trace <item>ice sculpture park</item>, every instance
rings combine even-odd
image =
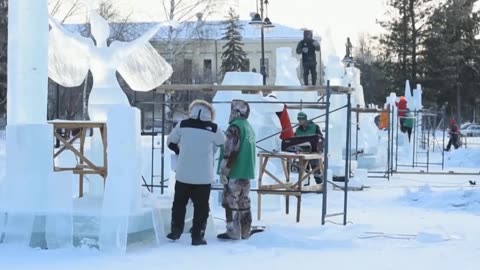
[[[148,42],[162,25],[157,25],[132,42],[114,42],[108,46],[109,25],[93,8],[88,13],[95,41],[67,31],[48,14],[46,1],[30,0],[10,1],[10,20],[23,22],[10,24],[9,37],[8,111],[6,176],[0,187],[0,213],[0,231],[4,243],[47,248],[71,247],[92,240],[101,250],[124,251],[132,237],[145,237],[160,245],[165,239],[165,230],[169,228],[172,187],[168,194],[160,196],[150,195],[141,185],[141,174],[150,171],[148,157],[145,153],[149,148],[140,136],[140,111],[131,107],[115,76],[117,70],[135,91],[148,91],[162,84],[172,73],[171,67]],[[88,190],[82,198],[75,196],[79,177],[71,172],[54,172],[52,168],[60,164],[75,166],[77,159],[67,152],[52,159],[54,137],[52,123],[47,123],[47,77],[64,86],[76,86],[82,83],[89,70],[93,73],[94,83],[88,103],[88,111],[91,121],[105,122],[108,128],[108,175],[105,182],[99,177],[90,177]],[[239,91],[218,91],[213,100],[219,125],[226,130],[230,108],[229,101],[236,99],[252,100],[250,120],[259,140],[282,130],[276,113],[284,108],[282,102],[317,102],[320,97],[316,92],[295,93],[279,92],[268,95],[243,93]],[[384,149],[386,134],[375,126],[373,115],[361,114],[359,129],[354,129],[352,136],[358,136],[360,148],[364,151],[363,157],[351,165],[357,178],[365,177],[364,169],[382,166],[385,162]],[[325,78],[333,85],[349,86],[354,89],[353,107],[366,107],[360,82],[360,70],[352,66],[347,66],[332,52],[327,55]],[[346,132],[346,111],[340,111],[331,115],[331,125],[326,127],[336,139],[329,140],[331,152],[330,168],[334,175],[343,173]],[[277,53],[277,72],[276,85],[301,86],[297,73],[298,61],[290,48],[278,48]],[[247,72],[232,72],[225,75],[222,85],[262,85],[261,74]],[[86,142],[88,155],[94,162],[101,162],[102,139],[98,132]],[[280,147],[279,137],[273,137],[258,144],[263,150],[278,151]],[[406,88],[406,94],[415,108],[421,108],[421,90],[418,86],[413,95]],[[332,109],[346,105],[345,95],[333,95],[331,101]],[[164,168],[156,168],[175,179],[167,149]],[[305,109],[310,118],[323,114],[323,110]],[[280,197],[267,202],[269,207],[280,209]],[[396,96],[390,95],[385,106],[395,107]],[[214,234],[213,219],[209,219],[207,234]],[[274,164],[270,171],[280,173],[282,167]],[[289,110],[291,119],[295,119],[298,109]],[[404,150],[409,152],[408,140],[404,141]]]

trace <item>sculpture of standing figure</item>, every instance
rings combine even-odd
[[[347,37],[347,41],[345,45],[346,47],[346,51],[345,58],[348,58],[353,59],[352,54],[352,47],[353,47],[350,41],[350,39],[351,38]]]
[[[70,32],[66,30],[54,19],[50,17],[49,21],[52,28],[49,34],[49,76],[56,82],[63,86],[74,87],[82,84],[90,70],[93,76],[93,86],[89,97],[88,108],[90,119],[105,121],[106,114],[101,107],[96,105],[110,105],[114,104],[131,105],[117,80],[116,74],[117,70],[132,89],[138,91],[148,91],[160,85],[172,75],[172,67],[157,52],[148,42],[155,35],[163,24],[158,24],[149,30],[137,39],[130,42],[113,41],[108,47],[107,42],[110,33],[108,23],[92,9],[90,15],[91,31],[96,44],[92,40]]]

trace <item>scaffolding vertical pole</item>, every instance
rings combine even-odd
[[[329,165],[328,167],[329,145],[329,139],[330,135],[329,128],[330,106],[330,97],[331,93],[330,84],[330,80],[327,80],[326,94],[327,98],[326,103],[326,110],[325,117],[326,115],[325,128],[325,134],[324,157],[324,179],[323,183],[322,202],[322,216],[321,221],[323,226],[325,223],[326,214],[327,206],[327,189],[328,175],[328,171]]]
[[[430,128],[428,128],[427,131],[427,172],[429,172],[429,168],[430,154]]]
[[[154,128],[155,122],[155,94],[156,90],[155,88],[152,92],[152,123],[151,142],[152,149],[151,154],[151,193],[153,193],[154,180],[154,154],[155,150],[154,137],[155,137],[154,133],[155,127]]]
[[[165,135],[166,127],[165,110],[166,112],[165,106],[166,108],[165,99],[165,91],[163,91],[162,96],[162,131],[161,139],[162,137],[161,148],[161,193],[163,196],[164,192],[164,184],[165,180],[164,173],[165,169],[164,168],[165,161],[164,163],[165,145]]]
[[[444,164],[445,150],[445,146],[446,128],[446,115],[445,108],[443,108],[442,115],[443,136],[442,143],[442,172],[444,169]]]
[[[347,95],[347,121],[346,140],[345,169],[344,192],[344,202],[343,221],[343,225],[346,225],[347,219],[347,206],[348,190],[348,186],[350,171],[350,162],[349,162],[351,158],[350,150],[351,146],[350,144],[351,138],[351,95],[349,92]]]
[[[393,123],[392,126],[395,130],[396,130],[395,143],[396,147],[395,158],[395,171],[399,170],[398,169],[398,142],[399,144],[398,140],[399,138],[398,129],[399,131],[398,125],[394,127],[393,127]]]
[[[390,143],[391,138],[391,134],[393,131],[390,127],[387,132],[388,137],[387,144],[387,164],[386,171],[388,182],[390,179],[390,171],[389,173],[390,159],[392,158],[390,154],[391,153],[390,148],[391,144]],[[393,124],[393,119],[392,114],[393,113],[389,112],[389,122]]]
[[[416,110],[414,110],[414,121],[412,133],[413,133],[413,142],[412,159],[412,168],[415,168],[416,147],[417,133],[417,119],[418,115]]]
[[[359,141],[358,134],[360,129],[359,126],[359,117],[360,115],[358,109],[356,112],[356,129],[355,134],[356,132],[355,148],[356,152],[355,153],[356,160],[358,161],[358,145]],[[360,108],[359,104],[358,106],[357,104],[357,109]]]
[[[392,130],[390,134],[391,136],[390,141],[389,139],[390,146],[390,150],[389,154],[391,158],[390,159],[389,170],[390,176],[393,176],[393,162],[394,144],[394,131]],[[393,112],[392,115],[392,121],[393,123],[394,116]],[[390,180],[390,177],[389,178]]]

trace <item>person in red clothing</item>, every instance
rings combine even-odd
[[[407,99],[403,96],[401,96],[399,101],[395,103],[398,109],[398,115],[401,117],[405,117],[407,112],[407,103],[408,103]]]
[[[450,138],[446,148],[443,150],[448,151],[450,151],[451,146],[453,145],[455,149],[458,149],[460,146],[459,139],[460,133],[458,125],[455,119],[451,119],[449,125],[449,130],[450,128],[449,134]]]
[[[407,113],[408,111],[408,103],[407,99],[403,96],[401,96],[399,101],[395,103],[398,109],[398,115],[400,123],[400,129],[402,133],[404,133],[409,132],[409,136],[410,138],[411,128],[409,131],[409,128],[405,125]]]

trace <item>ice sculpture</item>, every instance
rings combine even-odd
[[[411,105],[413,100],[412,94],[410,86],[410,84],[409,80],[406,80],[405,84],[405,88],[404,95],[407,101],[407,106],[409,109]]]
[[[175,25],[171,22],[157,25],[149,30],[139,38],[131,42],[114,41],[107,47],[107,40],[109,36],[109,24],[93,10],[90,13],[90,19],[92,35],[95,39],[96,46],[92,40],[70,32],[66,30],[54,19],[50,17],[49,21],[52,28],[49,35],[49,76],[56,82],[67,87],[73,87],[82,84],[89,70],[92,72],[94,83],[89,98],[89,115],[92,120],[106,120],[106,112],[96,105],[113,104],[130,105],[128,100],[118,83],[116,75],[117,70],[134,91],[148,91],[163,83],[172,73],[172,68],[148,42],[156,33],[162,25]]]
[[[140,135],[140,114],[138,110],[131,107],[127,98],[117,81],[116,72],[120,74],[134,91],[148,91],[162,84],[172,74],[172,68],[157,52],[148,42],[156,33],[162,25],[176,25],[171,22],[160,24],[152,28],[136,40],[129,42],[114,41],[108,47],[107,40],[109,33],[109,24],[92,9],[89,11],[92,35],[97,43],[90,39],[67,31],[53,18],[48,19],[52,28],[49,34],[49,74],[52,79],[63,86],[71,87],[81,85],[90,69],[94,83],[88,100],[88,111],[91,120],[106,122],[108,130],[107,140],[109,145],[107,150],[108,158],[108,176],[106,180],[105,190],[102,195],[103,186],[98,184],[102,181],[94,181],[92,176],[90,183],[89,196],[103,196],[100,229],[98,233],[99,245],[102,250],[125,251],[129,229],[129,218],[131,214],[140,212],[141,203],[141,158],[139,149],[141,144]],[[94,135],[91,145],[91,153],[95,162],[98,155],[99,137]]]
[[[48,90],[47,71],[48,27],[47,18],[48,14],[47,1],[29,0],[9,1],[8,32],[8,102],[7,107],[8,115],[6,155],[6,177],[2,189],[5,194],[0,194],[0,210],[2,217],[6,212],[8,216],[0,228],[0,234],[5,233],[4,242],[29,246],[34,224],[35,213],[50,213],[50,209],[46,191],[55,191],[55,187],[50,185],[50,180],[53,164],[52,156],[53,148],[52,127],[46,123]],[[50,233],[49,240],[55,237]]]

